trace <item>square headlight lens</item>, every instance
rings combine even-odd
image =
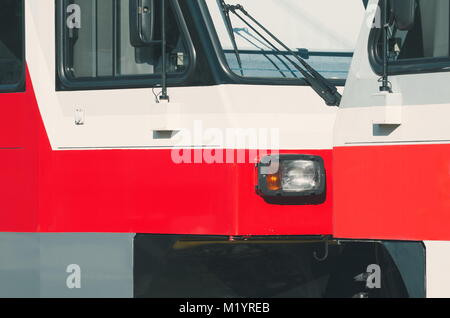
[[[312,191],[318,188],[321,182],[320,177],[320,170],[319,163],[314,161],[306,160],[287,160],[281,162],[280,168],[281,180],[281,187],[282,191],[289,192],[297,192]]]
[[[262,196],[269,197],[278,197],[282,196],[291,197],[298,197],[319,196],[325,193],[325,172],[323,160],[320,156],[286,154],[285,155],[269,156],[262,158],[261,162],[258,166],[258,191]]]

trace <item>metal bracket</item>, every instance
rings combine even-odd
[[[327,239],[325,239],[324,242],[324,255],[321,257],[318,256],[316,251],[313,252],[313,256],[316,260],[320,262],[324,261],[328,258],[329,252],[329,244]]]

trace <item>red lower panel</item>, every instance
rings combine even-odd
[[[316,206],[292,206],[272,205],[267,203],[255,193],[255,164],[183,164],[179,165],[172,163],[170,150],[111,150],[109,151],[75,151],[53,152],[41,178],[39,204],[41,231],[94,232],[131,232],[154,233],[211,234],[234,235],[331,234],[331,202]],[[326,161],[330,162],[330,152],[305,151],[309,153],[323,155]]]
[[[450,240],[450,144],[433,145],[372,146],[366,147],[340,147],[334,149],[334,236],[344,238],[398,239],[403,240]]]
[[[4,231],[12,231],[19,230],[25,232],[35,232],[38,226],[38,211],[37,207],[38,197],[38,147],[42,140],[49,152],[49,144],[45,132],[42,127],[36,103],[32,92],[21,93],[0,94],[0,103],[2,111],[2,122],[0,128],[0,228]]]
[[[51,151],[28,75],[27,93],[0,95],[0,103],[9,105],[4,123],[0,128],[0,147],[18,149],[4,149],[0,161],[1,168],[0,177],[0,231],[31,232],[120,232],[228,235],[298,235],[331,234],[332,227],[331,200],[332,195],[330,186],[327,195],[327,201],[321,205],[300,206],[270,205],[255,193],[255,167],[252,161],[245,164],[174,164],[171,158],[171,150],[97,150]],[[300,150],[288,152],[321,155],[325,160],[328,178],[327,182],[331,185],[331,150],[317,151]]]

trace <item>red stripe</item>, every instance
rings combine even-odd
[[[342,147],[334,149],[334,188],[335,192],[334,203],[334,231],[336,237],[413,240],[450,240],[450,144],[438,144],[433,145],[372,146],[368,147]]]

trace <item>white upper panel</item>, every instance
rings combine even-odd
[[[78,91],[55,91],[55,0],[30,0],[26,2],[27,61],[39,108],[52,148],[56,150],[76,149],[131,148],[156,148],[201,146],[218,147],[240,147],[236,145],[228,145],[223,142],[205,140],[181,145],[177,139],[156,138],[152,128],[159,119],[156,113],[158,108],[151,88]],[[327,107],[319,96],[309,86],[220,85],[222,86],[169,88],[171,103],[179,105],[180,109],[177,119],[180,130],[190,130],[196,122],[201,122],[204,128],[214,128],[223,131],[229,128],[279,129],[279,148],[284,149],[330,149],[332,145],[332,137],[333,125],[337,109],[333,107]],[[83,114],[84,125],[75,125],[79,108]]]

